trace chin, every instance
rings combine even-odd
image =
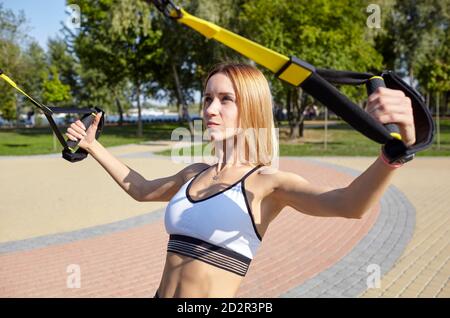
[[[220,141],[224,141],[228,139],[233,138],[236,134],[236,132],[235,131],[231,132],[223,129],[219,129],[209,128],[207,130],[207,134],[209,138],[210,141],[216,142]]]
[[[224,134],[219,132],[213,132],[215,133],[210,133],[210,141],[214,142],[223,141],[226,139]]]
[[[206,133],[207,131],[207,135],[210,141],[219,141],[224,139],[224,132],[218,129],[211,128],[207,128]]]

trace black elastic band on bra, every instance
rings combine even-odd
[[[171,234],[169,239],[167,251],[179,254],[193,258],[236,274],[244,277],[251,263],[251,259],[234,251],[215,245],[199,239],[188,236],[175,234]]]

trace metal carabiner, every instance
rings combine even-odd
[[[151,0],[156,7],[160,11],[167,17],[173,19],[178,19],[182,18],[183,15],[179,7],[174,4],[171,0]]]

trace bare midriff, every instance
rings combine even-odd
[[[179,254],[168,252],[162,278],[158,291],[159,298],[206,298],[208,297],[219,298],[235,297],[243,277],[236,274],[198,260]]]

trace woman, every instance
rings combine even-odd
[[[370,167],[345,188],[331,189],[310,184],[301,176],[269,167],[275,159],[273,150],[277,144],[273,134],[272,100],[268,83],[260,71],[249,65],[232,63],[217,65],[207,77],[204,95],[203,117],[218,160],[216,164],[195,163],[168,177],[152,180],[147,180],[112,156],[94,137],[99,117],[87,131],[80,121],[71,124],[66,134],[72,140],[79,140],[79,146],[87,150],[128,194],[138,201],[169,201],[165,215],[165,226],[170,237],[165,265],[160,285],[155,297],[234,297],[268,227],[284,207],[289,206],[308,215],[326,217],[359,218],[379,200],[398,166],[390,165],[384,158],[382,153]],[[406,145],[415,143],[414,125],[410,101],[402,92],[381,87],[369,97],[367,111],[382,123],[397,122]]]

